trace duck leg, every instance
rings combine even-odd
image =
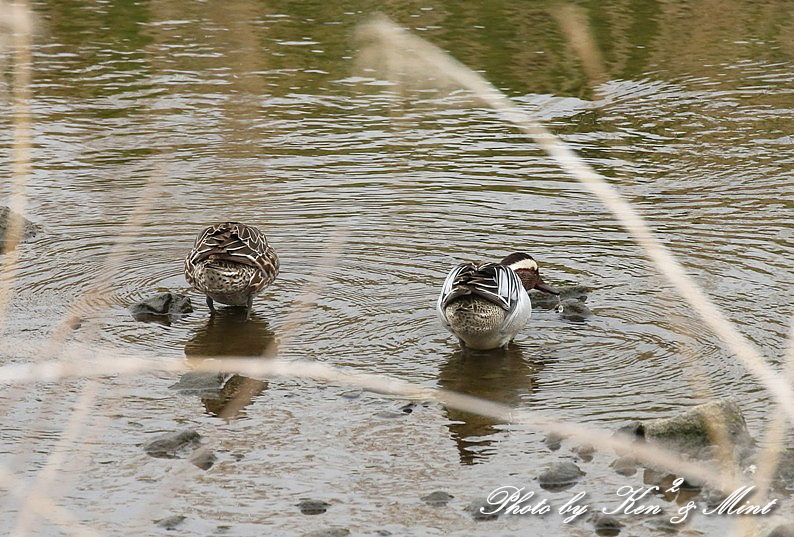
[[[248,296],[246,306],[246,320],[250,319],[251,314],[252,310],[253,298],[253,293]]]
[[[215,309],[213,301],[208,295],[206,298],[207,307],[208,306],[209,307],[211,314],[214,314],[215,313]]]

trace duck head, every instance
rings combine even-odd
[[[527,292],[532,289],[536,289],[550,294],[559,295],[559,291],[552,286],[544,282],[540,276],[537,262],[529,255],[525,253],[517,252],[508,255],[500,261],[500,264],[512,269],[520,278],[524,287]]]

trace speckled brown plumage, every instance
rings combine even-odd
[[[206,228],[198,236],[192,249],[185,259],[185,277],[189,284],[206,295],[209,308],[213,310],[213,300],[229,305],[251,307],[253,297],[273,282],[279,271],[279,259],[263,233],[257,228],[236,222],[223,222]]]

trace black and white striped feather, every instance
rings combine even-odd
[[[509,313],[515,309],[524,290],[520,278],[512,269],[498,263],[490,263],[479,265],[472,263],[462,263],[453,269],[445,280],[439,300],[439,306],[443,309],[452,301],[459,297],[469,295],[476,295],[496,304]]]

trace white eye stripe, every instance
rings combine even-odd
[[[515,271],[520,269],[533,270],[538,270],[538,266],[536,262],[532,259],[523,259],[507,266]]]

